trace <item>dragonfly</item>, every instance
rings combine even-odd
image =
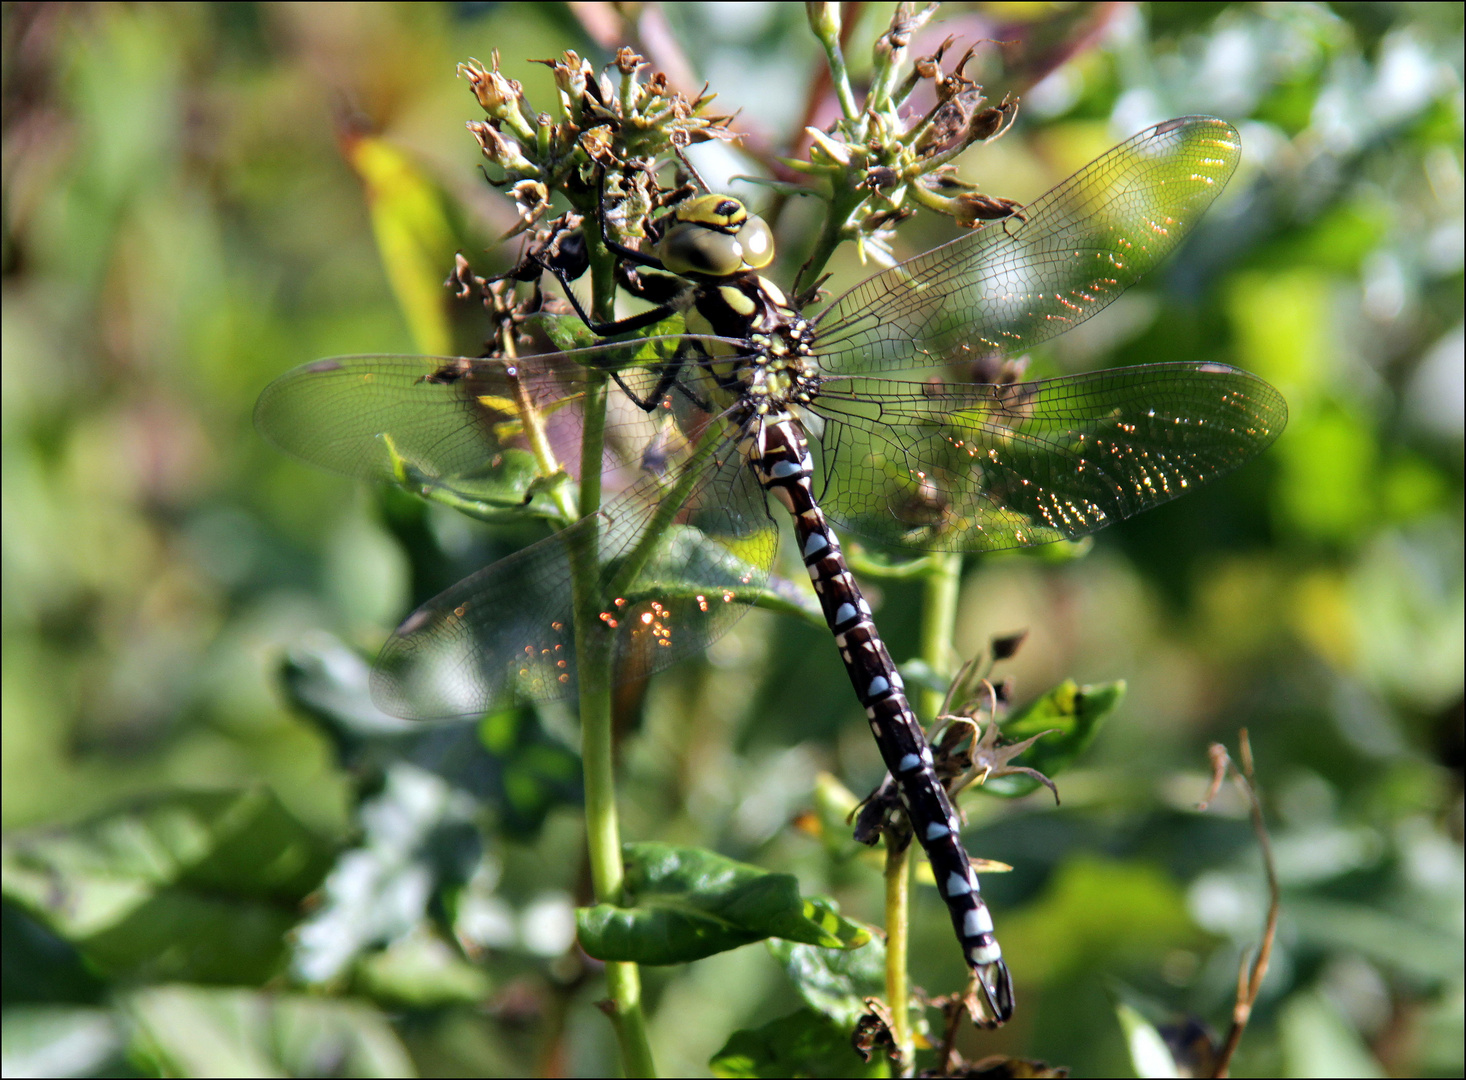
[[[672,206],[645,251],[613,244],[623,259],[675,276],[681,286],[659,309],[600,331],[658,331],[665,316],[680,317],[681,333],[651,332],[517,359],[370,355],[317,360],[281,376],[262,393],[254,416],[265,438],[304,461],[356,478],[392,481],[436,497],[512,513],[539,513],[557,526],[547,537],[474,574],[418,608],[393,632],[373,668],[372,696],[387,713],[410,718],[468,717],[512,702],[556,700],[576,693],[574,566],[592,530],[596,541],[597,623],[622,678],[641,677],[704,649],[748,609],[789,585],[771,574],[779,539],[774,503],[786,510],[817,599],[911,827],[930,862],[990,1026],[1013,1015],[1013,984],[929,745],[831,523],[891,550],[982,552],[1074,539],[1182,495],[1254,458],[1280,434],[1288,415],[1281,394],[1255,375],[1216,363],[1182,361],[1034,380],[973,378],[1090,318],[1170,254],[1225,186],[1241,156],[1238,132],[1215,117],[1186,117],[1150,126],[1016,213],[878,273],[808,316],[760,271],[773,259],[773,234],[735,198],[707,195]],[[550,470],[566,484],[601,484],[600,512],[573,521],[555,512]],[[595,386],[611,387],[601,421],[583,409]],[[600,454],[581,454],[589,422],[601,441]]]

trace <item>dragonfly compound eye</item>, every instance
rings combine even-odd
[[[774,253],[774,242],[772,232],[764,221],[758,216],[749,215],[743,227],[738,231],[737,238],[742,250],[742,258],[747,268],[758,270],[766,267],[771,263]]]
[[[761,269],[773,261],[774,247],[772,232],[761,218],[749,214],[740,202],[725,196],[706,196],[678,209],[675,222],[668,228],[658,245],[658,256],[669,271],[681,275],[697,275],[707,277],[727,277],[744,271]]]

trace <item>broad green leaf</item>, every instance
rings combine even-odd
[[[384,481],[477,517],[492,521],[561,516],[550,491],[553,484],[568,482],[548,461],[542,469],[530,450],[521,445],[526,415],[515,400],[509,366],[491,359],[471,364],[461,379],[442,376],[461,362],[450,357],[369,355],[326,358],[300,366],[274,380],[259,397],[253,418],[260,433],[275,446],[317,467],[362,480]],[[574,390],[540,385],[533,407],[541,418],[569,406]]]
[[[1116,1006],[1117,1017],[1125,1037],[1131,1062],[1137,1077],[1150,1078],[1173,1078],[1179,1075],[1173,1056],[1161,1034],[1138,1010],[1120,1001]]]
[[[327,1069],[333,1075],[368,1077],[407,1077],[415,1075],[413,1064],[386,1015],[360,1002],[167,984],[138,991],[122,1000],[134,1028],[134,1054],[149,1064],[149,1074],[169,1076],[315,1076]]]
[[[777,939],[769,941],[767,946],[771,954],[782,966],[806,1005],[827,1017],[846,1031],[852,1031],[860,1017],[867,1011],[866,997],[881,997],[885,991],[885,952],[883,940],[874,936],[867,946],[859,949],[839,951]]]
[[[186,978],[194,981],[256,983],[276,975],[285,957],[285,935],[298,919],[301,901],[320,883],[328,865],[327,850],[265,789],[248,791],[167,795],[68,829],[14,834],[5,841],[0,860],[5,895],[76,946],[92,964],[111,976],[151,980]]]
[[[111,1009],[39,1004],[16,1006],[7,1004],[0,1044],[0,1073],[7,1077],[54,1077],[131,1075],[124,1067],[123,1052],[125,1045],[123,1026]]]
[[[878,1055],[866,1063],[853,1047],[849,1030],[811,1009],[804,1009],[754,1029],[745,1029],[734,1032],[720,1051],[709,1060],[709,1067],[714,1076],[731,1078],[854,1077],[881,1077],[890,1075],[888,1063]]]
[[[344,142],[345,155],[362,180],[378,248],[387,276],[410,329],[417,352],[443,357],[453,353],[452,336],[445,309],[447,291],[443,284],[456,242],[439,192],[406,154],[383,140],[369,136],[349,136]]]
[[[465,959],[459,950],[423,928],[382,950],[362,956],[353,973],[353,990],[378,1002],[416,1009],[436,1008],[451,1005],[472,1005],[482,1002],[493,988],[487,972]]]
[[[570,482],[564,476],[549,478],[541,476],[532,452],[509,447],[487,460],[481,470],[448,478],[432,477],[395,452],[389,436],[382,435],[383,443],[391,457],[394,481],[406,490],[427,500],[439,503],[473,518],[492,523],[520,521],[527,517],[560,518],[560,509],[550,496],[552,484]]]
[[[456,917],[458,898],[485,858],[481,817],[485,808],[493,810],[501,833],[528,839],[537,834],[551,808],[580,801],[580,758],[545,732],[532,708],[508,709],[474,721],[434,724],[411,723],[381,713],[370,700],[366,661],[332,639],[294,649],[283,665],[283,680],[294,703],[316,720],[335,745],[341,767],[362,778],[361,786],[370,792],[357,810],[363,828],[357,846],[342,854],[325,882],[322,901],[297,932],[292,967],[300,980],[313,984],[339,978],[359,962],[358,979],[366,991],[394,1001],[463,1000],[482,994],[476,977],[427,955],[375,956],[381,947],[402,948],[440,912]]]
[[[1317,991],[1294,994],[1278,1012],[1278,1028],[1285,1065],[1283,1075],[1294,1077],[1382,1077],[1389,1074],[1375,1056],[1349,1017],[1343,1014],[1335,1003]]]
[[[407,763],[432,773],[497,812],[501,828],[518,837],[533,838],[550,810],[559,805],[578,805],[582,795],[578,753],[551,737],[530,708],[501,710],[478,721],[430,725],[401,720],[381,712],[371,701],[368,685],[370,667],[355,653],[329,637],[321,637],[293,649],[282,663],[281,678],[291,702],[314,719],[334,742],[342,766],[356,773],[385,770],[398,763]]]
[[[1066,680],[1018,711],[1002,724],[1002,735],[1005,742],[1019,741],[1051,729],[1059,729],[1038,739],[1017,761],[1052,778],[1074,763],[1089,747],[1104,721],[1123,698],[1126,688],[1124,680],[1082,687],[1071,680]],[[1039,786],[1038,781],[1019,773],[989,779],[979,790],[1008,797],[1027,795]]]
[[[793,875],[772,873],[701,849],[656,843],[625,844],[626,879],[622,906],[603,904],[577,910],[579,941],[588,954],[603,961],[631,961],[648,964],[684,963],[774,936],[833,949],[856,949],[871,939],[868,930],[841,917],[830,900],[803,898]]]

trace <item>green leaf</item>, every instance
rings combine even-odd
[[[504,709],[478,721],[430,725],[401,720],[381,712],[369,698],[369,667],[356,653],[327,636],[293,648],[282,664],[281,677],[290,701],[317,722],[334,743],[342,767],[356,774],[383,772],[400,762],[429,771],[498,813],[501,829],[519,838],[532,839],[553,807],[579,804],[582,795],[579,755],[548,734],[532,708]]]
[[[123,1027],[113,1009],[83,1008],[67,1005],[33,1005],[15,1006],[7,1003],[4,1014],[3,1050],[0,1054],[0,1071],[7,1077],[127,1076],[135,1074],[125,1066]]]
[[[134,1029],[134,1053],[148,1064],[147,1074],[170,1076],[317,1076],[326,1070],[333,1075],[368,1077],[407,1077],[416,1075],[413,1063],[387,1018],[373,1007],[358,1002],[326,1000],[312,997],[171,985],[154,987],[134,993],[122,1001]]]
[[[1059,729],[1041,738],[1026,751],[1019,762],[1052,778],[1074,763],[1089,747],[1104,721],[1123,698],[1127,686],[1123,680],[1103,684],[1080,686],[1072,680],[1066,680],[1017,711],[1001,725],[1004,740],[1018,741],[1051,729]],[[991,794],[1013,797],[1029,794],[1039,786],[1038,781],[1023,775],[1014,774],[990,779],[979,789]]]
[[[343,853],[326,881],[321,902],[296,934],[292,968],[302,982],[319,983],[339,978],[358,962],[360,986],[391,1001],[463,1000],[479,993],[474,976],[420,954],[379,960],[372,955],[383,945],[398,949],[434,915],[453,914],[463,890],[484,859],[483,808],[494,810],[500,833],[532,840],[553,807],[579,803],[581,785],[579,756],[547,734],[532,708],[502,710],[475,721],[435,724],[412,723],[381,713],[370,700],[367,663],[329,637],[293,650],[282,667],[290,699],[319,723],[334,743],[342,767],[360,778],[368,794],[357,809],[362,831],[358,845]],[[440,927],[441,932],[462,934],[461,928]]]
[[[580,944],[589,955],[604,961],[630,961],[648,964],[684,963],[774,936],[833,949],[855,949],[871,940],[867,929],[840,916],[831,900],[802,898],[794,875],[771,873],[702,849],[655,843],[636,843],[622,848],[627,870],[622,905],[601,904],[576,911]]]
[[[0,877],[5,895],[76,946],[94,966],[111,976],[151,980],[187,978],[192,981],[258,983],[276,975],[286,955],[286,934],[298,919],[301,901],[320,883],[329,863],[327,850],[265,788],[241,792],[171,794],[67,829],[14,834],[0,851]]]
[[[1334,1003],[1318,991],[1294,994],[1278,1011],[1277,1025],[1284,1063],[1283,1076],[1325,1076],[1382,1077],[1389,1074],[1374,1055],[1354,1024]]]
[[[345,141],[346,156],[363,183],[377,245],[389,281],[411,331],[415,349],[427,355],[446,356],[453,354],[452,336],[445,309],[447,294],[443,282],[455,241],[440,194],[409,157],[385,141],[369,136],[352,136]]]
[[[353,973],[353,990],[385,1004],[421,1009],[483,1002],[492,988],[488,973],[464,959],[458,950],[424,929],[393,942],[389,948],[362,956]]]
[[[514,523],[529,517],[538,517],[557,521],[562,519],[561,511],[552,496],[552,485],[569,482],[565,476],[542,477],[532,452],[511,447],[503,450],[485,462],[481,470],[448,478],[431,476],[405,459],[394,455],[394,479],[402,488],[424,499],[439,503],[475,519],[491,523]],[[391,452],[389,438],[384,435],[383,440]]]
[[[734,1032],[722,1048],[708,1062],[714,1076],[736,1078],[771,1077],[881,1077],[890,1075],[887,1062],[878,1056],[866,1063],[851,1045],[851,1032],[812,1009],[804,1009],[754,1029],[745,1029]]]
[[[789,976],[806,1005],[832,1020],[844,1030],[852,1031],[861,1016],[868,1011],[865,998],[882,996],[885,991],[885,948],[882,939],[874,937],[865,948],[839,951],[777,939],[769,941],[767,947]]]
[[[1150,1078],[1173,1078],[1179,1075],[1173,1055],[1160,1033],[1139,1011],[1127,1004],[1121,1002],[1116,1004],[1116,1013],[1125,1038],[1131,1062],[1137,1077]]]

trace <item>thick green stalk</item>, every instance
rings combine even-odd
[[[807,11],[811,27],[825,50],[833,88],[845,119],[855,119],[861,114],[856,104],[840,42],[841,28],[841,12],[839,3],[807,3]]]
[[[596,901],[614,904],[621,902],[624,877],[615,790],[611,690],[611,642],[599,617],[603,604],[599,557],[601,476],[608,377],[603,371],[587,372],[580,470],[580,522],[570,540],[585,800],[586,841]],[[638,969],[634,963],[613,962],[606,965],[610,1012],[620,1051],[622,1070],[626,1077],[654,1077],[655,1067],[649,1044]],[[594,318],[607,321],[614,316],[614,261],[590,228],[586,230],[591,256]]]
[[[898,852],[887,841],[885,875],[885,908],[886,948],[885,990],[892,1020],[892,1036],[902,1056],[900,1075],[907,1076],[914,1072],[914,1044],[910,1019],[910,995],[908,969],[908,951],[910,916],[911,854],[914,845],[909,843]]]
[[[850,216],[865,198],[866,193],[855,188],[853,183],[847,184],[835,182],[821,231],[816,240],[814,248],[801,270],[797,284],[801,288],[805,288],[817,281],[826,264],[838,246],[851,236],[846,227]]]
[[[930,554],[929,569],[925,575],[921,632],[921,658],[942,681],[951,677],[954,652],[953,641],[961,576],[961,553],[949,552]],[[930,722],[942,707],[944,695],[943,691],[923,686],[918,697],[918,713]]]

